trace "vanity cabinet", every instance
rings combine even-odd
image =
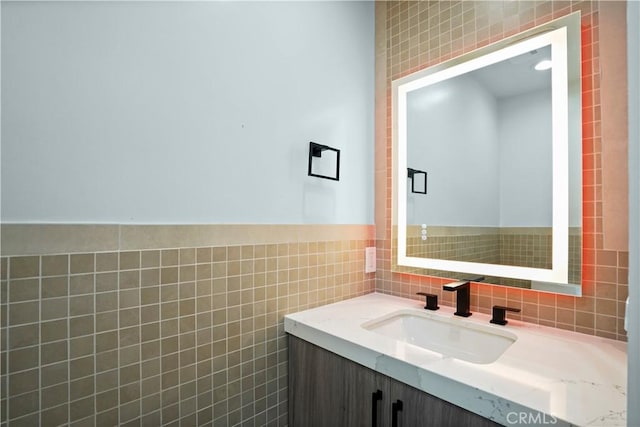
[[[388,377],[289,334],[289,427],[350,427],[354,426],[371,427],[415,427],[420,426],[449,427],[481,427],[498,426],[499,424]]]

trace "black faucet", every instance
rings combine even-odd
[[[446,284],[443,286],[443,290],[448,291],[454,291],[457,293],[456,300],[456,311],[454,315],[465,317],[468,317],[472,315],[470,311],[470,282],[478,282],[484,280],[486,277],[478,277],[471,279],[466,279]]]
[[[426,300],[426,303],[424,308],[428,310],[437,310],[441,307],[438,306],[438,296],[434,294],[431,294],[423,292],[417,292],[417,295],[425,296]]]
[[[518,308],[513,308],[504,306],[494,305],[492,309],[492,318],[490,321],[490,323],[501,325],[505,325],[509,322],[506,319],[506,311],[514,312],[518,312],[522,311]]]

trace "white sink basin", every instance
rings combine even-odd
[[[491,363],[498,359],[510,345],[516,341],[517,336],[506,330],[501,330],[494,326],[475,323],[465,319],[461,319],[411,310],[399,310],[383,317],[369,321],[363,324],[363,328],[390,338],[401,341],[440,353],[446,357],[451,357],[479,364],[486,364]]]

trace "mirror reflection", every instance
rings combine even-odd
[[[483,53],[494,57],[485,64],[444,77],[448,67],[437,67],[433,71],[406,77],[394,85],[395,107],[405,114],[394,114],[394,118],[403,122],[393,124],[397,142],[404,137],[406,146],[394,152],[404,158],[395,163],[398,182],[397,192],[406,187],[405,193],[395,196],[394,203],[404,203],[393,213],[404,216],[397,221],[399,241],[397,271],[457,278],[469,273],[485,274],[491,283],[579,295],[581,268],[581,151],[580,128],[579,37],[566,31],[564,47],[558,47],[557,39],[532,36],[539,41],[519,47],[508,40]],[[571,16],[547,30],[569,26]],[[504,45],[509,52],[498,59],[496,55]],[[478,63],[483,57],[477,52],[469,58]],[[464,59],[459,59],[451,68],[464,66]],[[564,194],[561,189],[563,173],[566,178]],[[425,76],[431,76],[431,81],[424,84]],[[419,169],[424,175],[411,173]],[[565,106],[557,104],[561,97]],[[424,192],[414,191],[424,186]],[[565,97],[557,96],[563,90]]]

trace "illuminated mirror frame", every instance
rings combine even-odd
[[[578,93],[578,103],[581,95],[579,73],[580,62],[579,53],[579,14],[576,13],[475,51],[439,65],[412,74],[392,82],[393,121],[394,193],[393,205],[394,223],[397,227],[397,265],[409,267],[494,276],[560,284],[568,284],[569,208],[569,137],[581,138],[580,132],[577,136],[569,127],[569,86]],[[407,93],[439,82],[550,45],[553,65],[551,69],[552,95],[552,170],[552,269],[547,269],[407,256]],[[578,32],[578,49],[568,49],[568,26],[572,26],[571,32]],[[572,55],[578,69],[568,71],[568,55]],[[468,173],[463,170],[454,173]],[[578,104],[579,117],[581,110]]]

